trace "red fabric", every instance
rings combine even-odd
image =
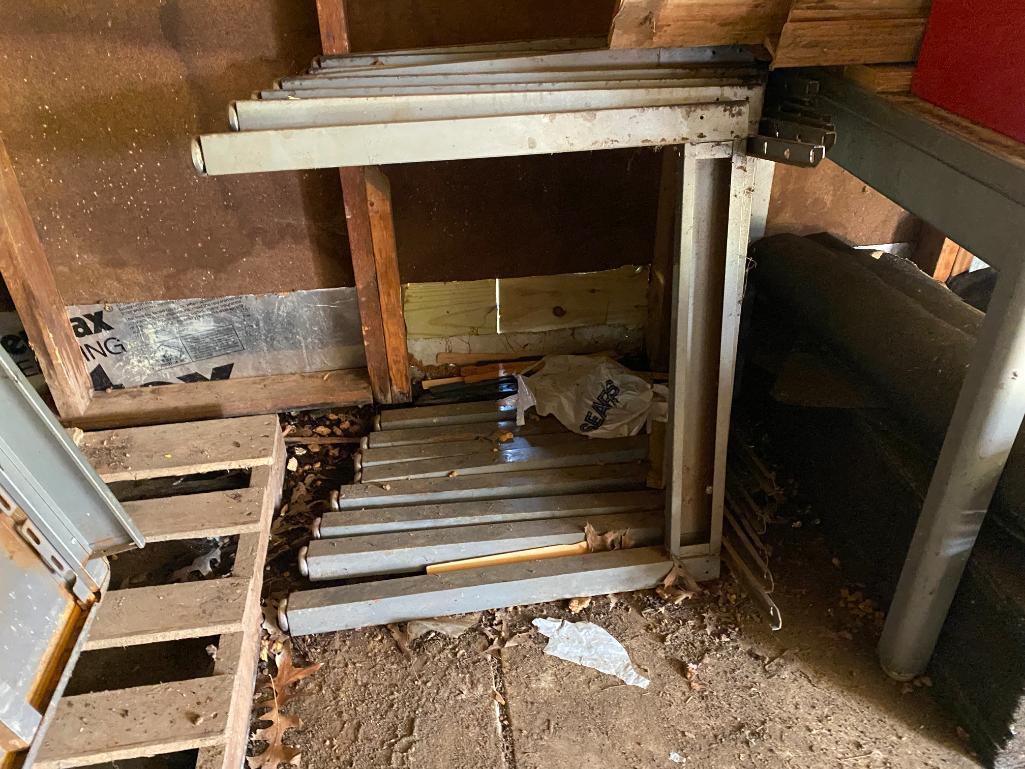
[[[1025,0],[934,0],[912,84],[913,93],[925,100],[986,127],[1025,142]]]

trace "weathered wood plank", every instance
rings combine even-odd
[[[662,510],[664,506],[664,494],[658,491],[643,490],[592,494],[573,494],[556,496],[390,507],[327,513],[318,521],[316,528],[318,536],[325,538],[354,536],[359,535],[520,521],[542,520],[578,516],[585,513],[595,515]]]
[[[263,490],[255,488],[240,489],[124,502],[123,507],[145,536],[147,543],[184,539],[220,536],[260,531],[260,502]]]
[[[598,464],[613,464],[642,460],[647,456],[647,435],[626,438],[598,439],[528,448],[480,452],[469,454],[379,465],[362,469],[362,483],[376,483],[392,481],[490,474],[573,467]]]
[[[73,418],[85,412],[92,394],[92,385],[77,342],[72,332],[66,309],[19,185],[8,153],[0,140],[0,273],[16,308],[58,410],[64,418]]]
[[[775,67],[818,66],[915,61],[925,28],[925,19],[880,19],[876,18],[789,22],[784,26],[773,62]]]
[[[86,433],[81,448],[104,481],[108,482],[204,473],[211,471],[253,467],[270,464],[276,435],[281,434],[276,414],[204,422],[197,422],[184,427],[180,425],[161,425]]]
[[[515,409],[508,406],[499,406],[495,401],[477,401],[473,402],[433,406],[423,406],[388,410],[382,411],[377,420],[380,430],[388,430],[398,428],[409,428],[487,422],[515,416]]]
[[[791,0],[622,0],[612,24],[609,44],[613,48],[660,47],[664,46],[679,47],[738,44],[761,45],[767,37],[777,35],[787,17]]]
[[[185,750],[223,743],[234,676],[212,676],[197,679],[66,697],[58,704],[56,715],[47,732],[34,766],[40,769],[60,769]]]
[[[326,408],[335,406],[364,405],[373,402],[366,369],[348,369],[325,372],[297,373],[124,389],[96,393],[85,414],[63,420],[84,429],[93,429],[169,423],[257,414],[277,413],[294,409]]]
[[[643,487],[646,477],[646,465],[640,461],[626,464],[563,468],[460,477],[359,484],[345,487],[339,493],[337,504],[339,510],[354,510],[384,507],[466,501],[629,490]]]
[[[366,202],[372,241],[372,253],[378,293],[378,304],[385,348],[381,351],[367,350],[368,361],[383,355],[387,378],[387,398],[381,402],[396,404],[408,402],[413,395],[407,359],[406,326],[403,314],[403,305],[393,218],[390,185],[386,175],[376,165],[363,168],[364,181],[366,188]]]
[[[633,514],[585,515],[569,518],[455,527],[316,540],[311,543],[301,564],[311,580],[318,581],[351,577],[409,572],[433,564],[554,545],[572,544],[585,541],[585,525],[589,523],[599,532],[626,531],[630,546],[645,546],[658,544],[662,540],[664,517],[661,513],[632,513]]]
[[[293,593],[288,600],[287,616],[290,632],[297,635],[338,630],[576,597],[651,588],[658,584],[674,565],[660,548],[634,548],[475,569],[362,583]],[[718,556],[684,560],[689,570],[698,580],[718,576]]]
[[[911,82],[914,71],[914,64],[857,64],[844,66],[844,77],[855,82],[869,90],[875,93],[909,93],[911,88]]]
[[[111,591],[104,595],[97,608],[98,615],[85,645],[86,650],[100,649],[216,635],[240,631],[243,627],[249,579],[227,578]]]

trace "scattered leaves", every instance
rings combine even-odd
[[[284,743],[284,735],[287,730],[302,726],[299,717],[281,712],[281,708],[295,695],[288,689],[300,680],[317,671],[321,667],[319,663],[302,668],[296,668],[293,664],[290,646],[284,645],[280,654],[275,656],[276,674],[269,680],[270,696],[257,703],[257,708],[267,710],[257,717],[262,722],[269,722],[269,726],[257,729],[254,734],[254,739],[268,743],[266,749],[257,755],[246,759],[250,769],[276,769],[280,764],[298,766],[301,756],[301,750]]]
[[[675,605],[692,598],[701,592],[701,588],[693,577],[682,563],[675,562],[673,568],[669,571],[656,591],[661,598]]]

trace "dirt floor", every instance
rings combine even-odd
[[[346,767],[411,767],[447,769],[608,769],[686,765],[694,767],[976,767],[964,746],[964,735],[931,698],[928,678],[904,686],[885,677],[874,655],[881,617],[843,577],[813,524],[815,511],[803,511],[802,525],[784,520],[769,532],[783,628],[773,633],[727,573],[694,599],[674,607],[650,592],[597,597],[576,614],[563,602],[486,612],[457,639],[431,632],[406,644],[402,628],[376,628],[294,639],[296,664],[321,663],[321,669],[298,683],[285,711],[301,718],[302,727],[288,732],[286,741],[302,750],[301,766],[311,769]],[[536,616],[595,622],[624,644],[636,668],[652,682],[646,690],[624,684],[617,678],[544,654],[546,639],[530,626]],[[296,580],[294,569],[283,568],[303,536],[299,522],[346,470],[346,453],[339,450],[328,467],[297,466],[289,475],[285,499],[295,498],[295,481],[304,481],[299,513],[287,513],[278,524],[279,556],[269,575],[270,600]]]

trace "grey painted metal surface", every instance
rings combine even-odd
[[[193,162],[200,173],[216,175],[319,168],[543,154],[685,143],[702,137],[714,140],[732,140],[749,134],[747,101],[561,113],[435,120],[209,134],[193,139]]]
[[[628,438],[598,439],[544,446],[512,449],[504,451],[496,449],[469,454],[378,465],[363,469],[361,480],[366,483],[504,473],[600,464],[616,464],[646,459],[648,449],[648,436],[642,435]]]
[[[417,504],[430,504],[476,500],[486,500],[640,489],[646,484],[647,467],[639,461],[620,465],[591,466],[503,473],[493,476],[486,475],[360,484],[341,488],[334,506],[335,510],[356,510]]]
[[[446,457],[456,457],[471,454],[517,451],[533,448],[552,447],[563,445],[580,445],[588,442],[589,438],[565,431],[516,437],[501,443],[493,434],[467,440],[429,442],[419,445],[407,445],[361,449],[358,455],[357,467],[361,469],[396,463],[402,463]]]
[[[752,87],[743,85],[727,86],[712,82],[707,85],[646,89],[598,89],[533,92],[509,92],[359,97],[347,97],[289,100],[255,100],[234,102],[229,108],[229,123],[234,130],[262,130],[384,122],[469,118],[490,116],[638,107],[721,101],[737,101],[746,99]]]
[[[45,665],[66,663],[50,655],[71,653],[71,665],[81,646],[81,635],[75,644],[79,603],[87,610],[109,578],[109,568],[102,554],[143,541],[140,533],[5,351],[0,350],[0,511],[0,646],[5,658],[0,670],[0,743],[5,750],[20,751],[38,743],[45,716],[33,706]]]
[[[47,549],[47,558],[80,599],[88,600],[99,587],[106,574],[106,566],[96,557],[133,545],[140,546],[145,542],[141,533],[7,354],[0,354],[0,413],[4,414],[0,429],[0,485],[10,501],[24,512],[28,520],[18,525],[32,531],[25,534]]]
[[[361,84],[299,89],[262,90],[254,94],[258,101],[319,99],[425,95],[426,96],[472,94],[560,92],[567,91],[642,89],[649,90],[664,88],[701,87],[714,86],[733,87],[746,85],[745,81],[739,78],[685,77],[668,78],[664,77],[644,79],[634,78],[566,81],[534,80],[526,82],[521,78],[513,82],[479,82],[480,78],[462,79],[455,82],[447,81],[442,84],[406,80],[402,85],[382,86],[376,82],[372,85]]]
[[[953,414],[879,644],[880,659],[885,670],[898,680],[909,680],[925,671],[1010,451],[1025,416],[1025,270],[1019,266],[1015,275],[1010,266],[1003,269],[973,352],[972,360]]]
[[[379,430],[366,435],[365,446],[362,441],[360,447],[374,449],[387,447],[410,446],[423,446],[434,443],[471,440],[491,440],[500,433],[508,432],[517,437],[527,437],[551,434],[566,433],[565,428],[552,417],[537,420],[529,419],[524,426],[517,426],[514,420],[510,419],[453,425],[445,425]]]
[[[578,516],[585,513],[594,515],[661,510],[665,504],[662,491],[641,490],[590,494],[573,494],[556,496],[403,506],[327,513],[317,522],[317,536],[326,538],[390,532],[520,521],[539,520]]]
[[[588,522],[600,533],[625,530],[634,546],[659,544],[663,537],[663,520],[659,514],[633,513],[628,514],[594,515],[587,514],[572,518],[451,527],[316,540],[310,544],[301,563],[304,574],[314,581],[363,576],[412,572],[428,565],[554,545],[574,544],[584,541],[584,527]]]
[[[879,645],[880,662],[891,676],[905,681],[925,671],[1025,411],[1025,272],[1022,267],[1025,250],[1025,163],[1013,162],[964,135],[922,115],[896,99],[872,95],[841,79],[822,74],[822,105],[833,114],[839,138],[830,156],[837,163],[929,223],[1000,271],[998,284],[984,322],[939,457]]]
[[[950,238],[997,269],[1016,266],[1025,250],[1025,162],[1012,163],[959,133],[947,129],[901,106],[901,102],[867,93],[850,82],[824,73],[815,73],[822,84],[821,98],[823,109],[832,113],[838,134],[837,144],[830,152],[831,159],[891,199],[947,234]]]
[[[516,417],[515,407],[501,406],[496,402],[485,401],[434,406],[409,407],[382,411],[375,421],[377,430],[403,429],[486,422]]]
[[[339,630],[575,597],[650,588],[658,584],[673,566],[660,548],[636,548],[439,574],[408,577],[297,592],[289,595],[286,613],[289,632],[298,635]],[[699,579],[708,579],[711,572],[718,574],[718,557],[686,560],[689,570]]]
[[[448,62],[434,62],[417,57],[415,61],[404,62],[390,61],[394,66],[377,66],[372,68],[381,71],[406,71],[409,66],[434,72],[461,72],[468,67],[475,71],[496,71],[505,72],[532,71],[541,68],[564,71],[605,67],[651,67],[733,62],[746,63],[754,61],[751,53],[737,46],[674,48],[616,49],[599,46],[595,50],[524,52],[499,53],[497,57],[490,51],[480,51],[476,58],[462,59],[464,54],[458,52],[450,54],[461,58]],[[321,57],[317,71],[330,72],[336,63],[347,59]],[[368,69],[371,65],[360,67],[346,67],[347,72],[353,69]],[[434,57],[440,54],[427,54]]]

